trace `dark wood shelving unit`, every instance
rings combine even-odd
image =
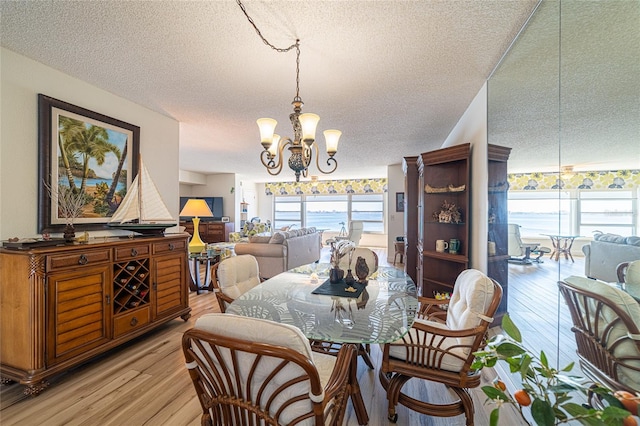
[[[488,255],[487,271],[488,276],[499,282],[504,290],[502,300],[494,319],[494,324],[500,324],[502,318],[508,309],[508,220],[508,195],[507,164],[511,148],[488,144],[488,216],[489,220],[488,227],[488,240],[490,244],[495,242],[495,255]]]
[[[469,233],[471,217],[469,210],[470,178],[470,144],[462,144],[421,154],[418,160],[419,203],[418,232],[418,246],[421,258],[421,265],[417,268],[421,272],[419,280],[422,290],[421,294],[432,298],[436,292],[451,292],[457,277],[462,271],[468,268],[471,242]],[[462,216],[460,223],[446,223],[435,220],[433,214],[439,212],[445,201],[454,204],[460,209]],[[435,241],[441,239],[448,242],[453,238],[460,240],[460,251],[456,254],[435,252]],[[464,190],[440,192],[426,192],[427,184],[431,188],[458,188],[464,186]]]

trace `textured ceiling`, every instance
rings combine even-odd
[[[255,118],[266,116],[278,119],[278,133],[292,137],[288,116],[295,91],[295,52],[277,53],[262,43],[235,1],[1,1],[2,46],[180,121],[180,168],[205,174],[233,172],[257,181],[272,181],[258,159],[261,149]],[[343,131],[337,158],[340,165],[333,178],[386,176],[386,165],[399,163],[401,158],[440,147],[533,10],[538,0],[376,1],[270,1],[245,0],[245,8],[263,34],[272,44],[284,48],[301,39],[300,94],[305,103],[304,111],[320,114],[319,131],[333,127]],[[276,180],[291,179],[293,173],[285,171]]]

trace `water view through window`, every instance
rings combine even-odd
[[[285,226],[295,225],[299,227],[311,227],[332,232],[340,232],[343,226],[347,232],[349,220],[364,220],[364,232],[384,232],[384,203],[383,194],[337,194],[335,195],[316,195],[285,197],[274,197],[274,228],[279,229]]]

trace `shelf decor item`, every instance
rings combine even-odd
[[[163,200],[144,163],[140,158],[139,172],[134,179],[127,193],[109,221],[108,226],[114,229],[127,230],[147,235],[162,236],[166,228],[175,226],[175,221]],[[204,200],[199,200],[205,205],[210,212],[209,208]]]
[[[330,250],[331,254],[330,261],[331,265],[330,274],[330,283],[338,283],[343,279],[344,275],[344,270],[340,269],[339,265],[342,258],[346,255],[351,253],[355,248],[355,246],[353,242],[349,240],[341,240],[335,241],[335,240],[330,243]]]
[[[358,278],[358,282],[364,284],[368,283],[366,278],[367,278],[370,270],[364,258],[359,256],[357,259],[355,269],[356,275]]]
[[[65,223],[63,236],[66,242],[73,242],[75,235],[75,231],[74,222],[76,218],[82,216],[83,210],[89,199],[86,193],[79,191],[75,192],[68,187],[63,185],[59,185],[55,188],[45,181],[43,184],[52,200],[57,200],[58,212],[58,216],[64,220]]]
[[[433,216],[435,220],[441,223],[452,223],[457,224],[462,222],[462,215],[460,210],[454,203],[450,203],[445,200],[442,205],[440,212],[434,212]]]

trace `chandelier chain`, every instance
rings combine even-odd
[[[253,20],[248,14],[244,5],[240,0],[236,0],[243,13],[258,35],[265,44],[274,50],[281,53],[285,53],[295,48],[296,50],[296,95],[294,100],[300,101],[299,92],[299,76],[300,54],[300,40],[296,38],[296,42],[290,46],[286,48],[280,48],[275,46],[266,39],[262,34]]]

